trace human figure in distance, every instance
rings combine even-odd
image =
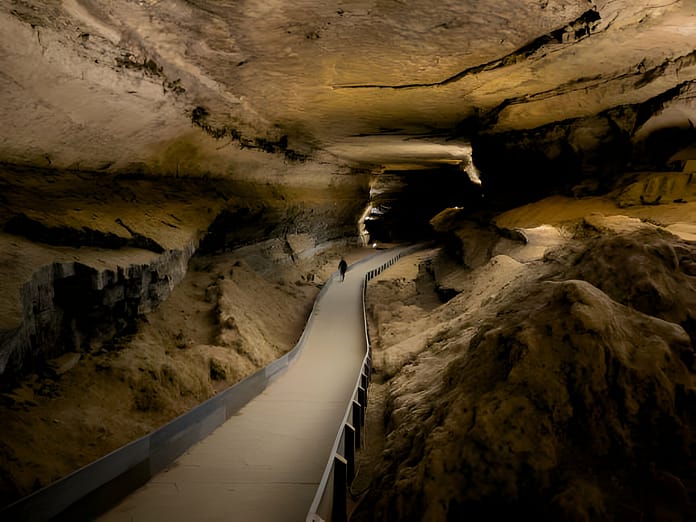
[[[341,282],[343,282],[345,278],[345,274],[347,269],[347,263],[342,257],[340,261],[338,266],[340,274]]]

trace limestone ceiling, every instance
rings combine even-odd
[[[696,0],[437,0],[365,0],[343,1],[297,0],[91,0],[0,0],[0,89],[1,103],[0,160],[49,166],[112,170],[143,168],[154,171],[191,170],[221,173],[245,154],[238,146],[311,154],[320,159],[401,164],[455,160],[466,146],[466,122],[476,121],[476,128],[494,132],[537,127],[553,122],[595,114],[618,105],[653,103],[655,118],[645,118],[643,133],[662,126],[687,126],[696,121],[693,99],[696,76]],[[462,141],[449,139],[464,133]]]

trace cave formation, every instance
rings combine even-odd
[[[418,241],[434,242],[451,263],[466,271],[481,268],[499,252],[501,242],[527,241],[534,227],[552,225],[589,242],[552,255],[549,264],[569,262],[565,290],[538,290],[530,299],[565,306],[570,298],[618,314],[614,301],[681,329],[678,333],[659,322],[654,329],[667,331],[685,373],[674,374],[675,414],[658,431],[676,450],[646,457],[685,488],[687,506],[696,505],[694,343],[696,318],[694,241],[696,237],[696,6],[691,0],[489,0],[433,2],[364,0],[360,2],[163,0],[1,0],[0,255],[0,385],[5,411],[17,415],[34,407],[18,395],[58,360],[79,364],[86,354],[115,351],[162,307],[191,270],[208,271],[227,253],[244,253],[231,274],[255,268],[267,274],[318,253],[327,245],[391,244]],[[479,515],[495,506],[495,494],[441,499],[391,462],[377,485],[370,504],[386,521],[416,513],[431,520]],[[27,449],[2,447],[1,501],[8,502],[51,480],[8,471]],[[573,511],[574,495],[599,496],[597,486],[579,482],[553,497],[554,506],[573,520],[611,519],[597,504]],[[543,519],[547,492],[525,486],[547,484],[549,477],[510,490],[501,516],[523,509]],[[631,225],[598,225],[603,216],[627,216],[659,229],[648,239]],[[204,311],[234,326],[238,311],[229,303]],[[508,313],[527,328],[544,330],[521,312],[513,298]],[[438,281],[438,295],[447,303],[465,289]],[[513,350],[527,334],[511,329],[498,335]],[[621,264],[640,263],[633,279],[613,278]],[[482,331],[467,343],[480,348],[493,343]],[[204,295],[223,304],[223,282]],[[607,246],[596,235],[610,229],[617,240]],[[652,330],[631,314],[630,323],[648,336]],[[430,502],[449,503],[449,511],[432,510]],[[460,360],[442,373],[452,378]],[[519,467],[516,478],[537,470]],[[388,481],[399,477],[403,492]],[[255,365],[270,362],[258,355]]]

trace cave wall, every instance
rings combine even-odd
[[[482,129],[472,139],[474,161],[481,172],[488,201],[500,208],[508,208],[556,194],[578,197],[605,193],[614,188],[621,177],[628,172],[682,171],[686,161],[696,155],[696,130],[689,114],[693,107],[694,86],[688,82],[640,103],[617,106],[594,115],[560,121],[533,128],[498,132],[491,130],[492,120],[466,124]]]
[[[554,124],[531,130],[479,135],[474,140],[474,158],[481,171],[486,195],[491,202],[495,202],[502,206],[514,206],[557,193],[572,194],[572,188],[586,179],[593,180],[596,193],[603,184],[605,190],[619,172],[623,172],[630,160],[630,142],[628,134],[608,115]]]
[[[311,234],[318,243],[351,234],[368,196],[364,165],[379,171],[380,144],[373,137],[403,138],[403,144],[449,144],[458,137],[472,142],[474,159],[483,179],[483,191],[473,192],[455,169],[435,168],[396,174],[405,184],[376,196],[372,203],[379,211],[367,225],[377,240],[430,238],[429,219],[446,206],[506,208],[556,193],[580,196],[607,191],[624,170],[661,170],[696,157],[694,89],[696,84],[695,9],[690,2],[657,3],[650,0],[519,2],[515,0],[478,0],[469,3],[371,2],[348,6],[339,2],[263,3],[103,0],[38,1],[0,0],[1,93],[0,161],[17,172],[0,172],[0,216],[4,233],[42,245],[41,263],[26,260],[30,247],[9,246],[4,256],[12,282],[8,283],[7,332],[18,326],[20,288],[42,270],[41,281],[63,280],[84,264],[92,270],[99,261],[82,262],[88,249],[136,249],[148,255],[179,255],[183,264],[192,247],[213,253],[292,234]],[[152,277],[157,288],[176,280],[173,267]],[[126,287],[130,262],[119,260]],[[78,253],[48,249],[44,246],[81,249]],[[364,150],[359,159],[344,150]],[[408,161],[419,161],[412,149]]]
[[[4,166],[1,172],[0,225],[0,277],[4,283],[0,304],[0,386],[7,386],[24,374],[41,366],[45,360],[68,351],[87,352],[116,336],[132,332],[137,318],[157,307],[184,276],[193,254],[207,255],[273,241],[265,255],[273,257],[277,246],[288,259],[307,249],[297,244],[317,245],[337,239],[357,236],[357,220],[367,201],[367,176],[342,172],[333,173],[329,186],[312,176],[310,164],[304,177],[295,178],[292,184],[259,182],[249,172],[245,181],[222,178],[130,176],[68,171],[42,170]]]
[[[185,275],[188,261],[194,251],[194,244],[190,243],[179,249],[168,250],[160,254],[134,249],[117,251],[118,260],[108,251],[99,252],[99,257],[107,258],[106,267],[102,258],[95,263],[74,261],[60,261],[38,267],[27,281],[21,284],[18,295],[4,297],[16,299],[17,312],[13,325],[4,325],[0,332],[0,383],[4,387],[23,374],[40,366],[48,359],[68,351],[89,352],[94,342],[102,342],[133,331],[136,318],[156,307],[167,298],[172,289]],[[11,242],[17,243],[17,239],[12,237]],[[7,235],[3,239],[7,245]]]

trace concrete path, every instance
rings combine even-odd
[[[304,346],[295,361],[258,396],[209,436],[193,447],[170,466],[97,520],[104,521],[204,521],[299,522],[304,521],[325,467],[362,364],[366,349],[362,308],[362,282],[365,274],[394,256],[395,250],[383,252],[351,266],[343,283],[335,275],[315,308],[315,318],[305,336]]]

